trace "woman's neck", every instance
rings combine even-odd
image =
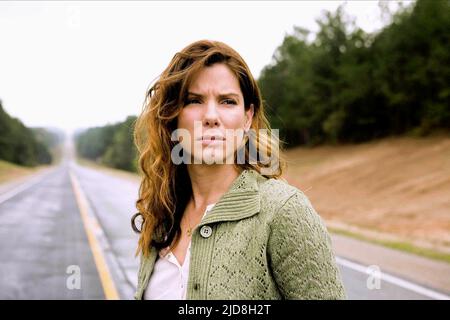
[[[239,175],[242,172],[232,164],[210,165],[191,164],[187,166],[187,170],[190,177],[193,192],[191,202],[195,211],[199,210],[201,211],[205,209],[207,205],[218,202],[222,195],[228,191],[234,181]]]

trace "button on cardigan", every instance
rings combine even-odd
[[[209,299],[247,299],[251,300],[290,299],[345,299],[345,292],[332,249],[331,240],[323,222],[303,192],[281,180],[264,177],[254,170],[243,170],[227,192],[221,197],[214,207],[194,230],[191,239],[190,266],[186,299],[204,300]],[[158,252],[151,246],[149,256],[141,256],[135,300],[142,298],[153,270]],[[200,232],[204,226],[209,226],[207,234]]]
[[[169,247],[160,250],[154,266],[154,268],[143,297],[146,300],[162,300],[182,300],[186,299],[187,281],[189,270],[191,240],[190,240],[183,264],[181,265]],[[214,204],[211,204],[206,206],[202,219],[210,211]]]

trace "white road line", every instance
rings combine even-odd
[[[413,283],[408,281],[386,273],[381,271],[380,276],[381,280],[391,283],[395,285],[414,292],[433,299],[440,300],[450,300],[450,296],[432,290]],[[336,257],[336,262],[341,265],[350,269],[369,275],[368,268],[370,266],[365,266],[345,259],[340,257]]]
[[[36,177],[32,178],[24,183],[4,193],[0,194],[0,204],[8,200],[18,194],[26,190],[43,180],[49,174],[54,171],[52,170]]]

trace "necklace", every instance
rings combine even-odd
[[[191,223],[190,217],[186,214],[185,217],[186,215],[186,221],[187,219],[188,226],[186,230],[187,236],[190,237],[192,236],[192,231],[193,227]],[[204,212],[204,214],[208,211],[207,207]]]
[[[186,230],[187,236],[190,237],[192,236],[192,231],[193,227],[192,226],[191,221],[188,215],[187,214],[185,215],[188,225],[188,226]]]
[[[188,225],[186,232],[188,237],[191,237],[192,235],[192,229],[193,229],[190,218],[187,214],[185,214]],[[191,200],[193,200],[192,195],[191,196]]]
[[[186,214],[186,218],[188,225],[186,232],[189,238],[190,237],[192,236],[193,228],[195,228],[195,226],[192,226],[190,217]]]
[[[192,233],[192,227],[190,223],[190,221],[188,218],[188,223],[189,225],[187,229],[187,233],[188,237],[191,237]]]

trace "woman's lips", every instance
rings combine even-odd
[[[203,146],[213,144],[223,143],[225,140],[225,138],[221,136],[205,136],[198,140],[201,140]]]
[[[217,135],[204,135],[206,136],[202,136],[199,140],[225,140],[225,137]]]
[[[218,144],[222,144],[223,142],[223,140],[202,140],[202,146],[214,145]]]

